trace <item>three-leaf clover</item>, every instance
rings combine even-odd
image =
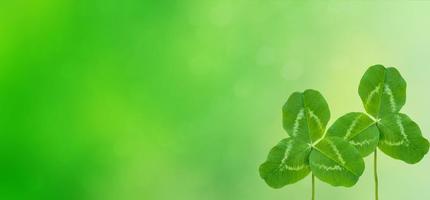
[[[429,150],[429,143],[422,135],[420,129],[417,124],[406,115],[399,112],[406,102],[406,82],[395,67],[386,68],[381,65],[376,65],[369,68],[362,77],[359,88],[359,93],[365,109],[368,114],[362,113],[349,113],[339,118],[328,131],[327,135],[342,137],[359,150],[362,156],[366,156],[375,151],[377,147],[386,154],[393,158],[398,159],[411,164],[419,162]]]
[[[291,95],[283,107],[283,126],[290,137],[282,140],[274,147],[271,150],[266,160],[259,168],[260,175],[266,182],[270,186],[274,188],[280,188],[286,185],[295,183],[307,176],[310,172],[321,180],[334,186],[342,186],[349,187],[354,185],[362,174],[364,170],[364,163],[359,151],[342,138],[333,136],[324,137],[326,126],[330,118],[330,113],[328,105],[324,98],[318,91],[312,90],[307,90],[303,92],[296,92]]]
[[[419,162],[429,150],[429,144],[428,140],[424,138],[418,125],[405,114],[400,113],[401,108],[403,107],[406,101],[406,82],[395,67],[386,68],[381,65],[374,65],[367,70],[361,79],[358,91],[366,111],[369,115],[357,112],[349,113],[341,117],[332,125],[327,132],[327,136],[333,136],[342,137],[359,150],[361,155],[364,157],[374,152],[374,167],[375,193],[375,199],[378,200],[377,154],[377,146],[383,152],[392,158],[401,160],[407,163],[412,164]]]

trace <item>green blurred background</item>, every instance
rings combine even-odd
[[[430,83],[430,1],[344,1],[218,0],[209,1],[187,0],[176,1],[102,0],[3,0],[0,6],[0,199],[51,200],[201,200],[245,200],[278,199],[301,200],[310,198],[310,177],[290,186],[277,190],[269,188],[258,176],[258,165],[264,161],[269,149],[286,135],[281,126],[281,108],[290,93],[310,88],[318,89],[325,95],[332,112],[332,121],[346,112],[363,110],[357,91],[359,80],[367,67],[378,63],[397,67],[408,82],[408,99],[403,111],[419,123],[425,137],[430,138],[430,94],[428,90]],[[381,155],[380,168],[380,197],[385,200],[416,199],[430,199],[430,161],[427,155],[419,164],[411,166]],[[332,187],[317,180],[317,198],[323,200],[354,200],[373,199],[372,174],[370,170],[371,157],[367,157],[367,169],[356,187],[349,189]]]

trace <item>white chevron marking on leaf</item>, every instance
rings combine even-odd
[[[378,84],[375,88],[375,89],[370,92],[366,100],[366,108],[367,106],[370,102],[376,93],[380,93],[379,92],[381,85],[382,84]]]
[[[384,91],[384,93],[388,95],[389,97],[391,109],[392,112],[395,112],[396,110],[396,106],[397,108],[395,101],[394,96],[391,89],[388,84],[385,84]]]
[[[337,148],[332,141],[328,140],[328,142],[332,149],[335,153],[339,161],[344,165],[346,163],[342,156],[340,152]]]
[[[315,120],[315,122],[319,125],[317,126],[321,129],[319,130],[324,130],[324,128],[321,121],[317,115],[315,115],[313,111],[309,109],[309,114],[311,118]]]
[[[352,133],[353,130],[357,124],[359,119],[361,118],[361,115],[358,115],[351,124],[346,133],[344,137],[345,140],[347,140]]]
[[[320,169],[322,170],[329,171],[342,171],[343,169],[342,167],[338,165],[330,166],[325,165],[321,164],[313,163],[313,165],[314,165]]]
[[[287,160],[289,156],[291,150],[293,146],[293,140],[288,140],[287,144],[285,145],[287,146],[284,154],[284,159],[283,157],[282,163],[286,163]]]
[[[300,119],[301,121],[304,117],[304,109],[302,108],[297,115],[296,119],[295,119],[293,127],[292,136],[297,136],[297,134],[300,124]]]
[[[391,146],[400,146],[402,145],[409,146],[409,140],[404,128],[403,124],[399,115],[396,115],[396,124],[398,125],[400,132],[400,133],[402,136],[403,137],[402,140],[398,141],[394,141],[384,140],[380,142],[382,143]]]
[[[403,124],[399,115],[396,115],[396,122],[399,127],[401,135],[403,136],[403,139],[407,141],[408,142],[409,142],[407,134],[406,135],[405,130]]]
[[[353,140],[349,141],[349,143],[355,146],[359,146],[361,147],[366,145],[370,145],[373,141],[377,140],[377,138],[372,138],[374,139],[359,141],[355,141]]]
[[[303,165],[293,166],[285,165],[283,169],[285,169],[291,171],[299,171],[304,169],[308,166]]]

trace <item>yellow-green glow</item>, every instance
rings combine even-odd
[[[282,130],[281,107],[292,92],[311,88],[321,91],[328,101],[332,115],[330,123],[347,112],[364,110],[357,91],[360,77],[369,66],[378,63],[398,68],[408,83],[407,102],[403,110],[419,124],[425,137],[430,138],[430,93],[426,92],[429,85],[430,1],[276,1],[246,0],[238,1],[218,0],[212,1],[190,0],[175,1],[129,0],[35,0],[9,1],[0,1],[0,199],[15,200],[143,200],[212,200],[311,199],[311,177],[279,190],[270,189],[258,175],[258,166],[265,160],[267,150],[288,134]],[[417,165],[408,165],[379,154],[379,199],[429,199],[430,162],[427,156]],[[316,199],[360,200],[373,198],[372,158],[368,156],[364,174],[354,189],[338,188],[316,181]]]

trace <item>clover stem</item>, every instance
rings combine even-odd
[[[375,190],[375,200],[376,200],[380,199],[378,197],[378,181],[377,166],[377,148],[374,152],[374,174]]]
[[[313,173],[312,174],[312,200],[315,200],[315,177]]]

